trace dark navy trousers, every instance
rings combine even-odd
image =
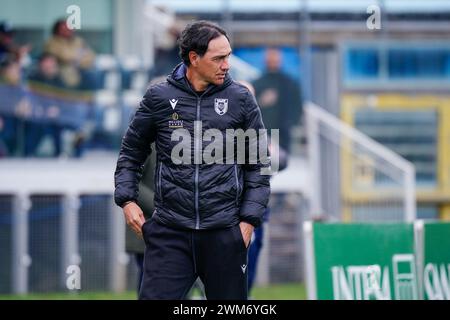
[[[247,250],[238,224],[232,228],[209,230],[187,230],[177,229],[161,224],[151,217],[142,227],[143,235],[146,245],[144,257],[144,271],[139,295],[139,299],[169,299],[173,300],[184,299],[198,276],[204,284],[206,298],[212,300],[222,300],[226,299],[247,300]]]

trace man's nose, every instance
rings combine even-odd
[[[227,59],[224,59],[222,64],[221,67],[222,70],[229,70],[230,68],[229,58],[225,58]]]

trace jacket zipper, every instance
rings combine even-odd
[[[200,229],[200,225],[199,202],[199,192],[198,188],[199,178],[199,164],[195,164],[195,176],[194,180],[195,190],[195,204],[196,220],[195,229],[198,230]],[[192,93],[197,97],[197,101],[196,120],[201,121],[200,116],[201,98],[211,89],[207,88],[200,97],[192,88],[190,88]],[[194,142],[194,160],[196,155],[200,152],[199,144],[203,143],[201,138],[202,132],[200,132],[200,141]],[[194,125],[194,127],[194,133],[196,129]],[[196,144],[198,149],[195,148]]]
[[[195,203],[196,219],[196,223],[195,228],[196,230],[200,229],[200,224],[199,203],[199,192],[198,188],[199,172],[199,164],[195,164]],[[196,120],[200,122],[200,110],[201,98],[197,96],[197,109]],[[194,158],[197,156],[200,151],[199,148],[199,143],[201,143],[201,139],[200,141],[194,141],[194,147],[197,146],[197,148],[194,148]],[[194,132],[196,129],[194,125],[194,127]]]
[[[234,164],[234,169],[236,185],[236,191],[237,189],[236,196],[236,200],[235,198],[236,205],[238,208],[239,202],[240,187],[239,180],[237,166],[237,164]]]

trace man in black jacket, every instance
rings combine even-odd
[[[298,83],[282,70],[282,53],[280,49],[276,48],[268,48],[265,55],[266,67],[265,73],[253,83],[255,90],[255,96],[260,107],[265,125],[267,129],[279,129],[280,146],[288,153],[290,153],[291,145],[291,128],[301,123],[302,109],[302,100],[300,87]]]
[[[182,61],[165,81],[149,87],[123,139],[115,174],[115,203],[122,207],[128,225],[137,233],[142,235],[146,244],[143,279],[139,299],[183,299],[196,279],[200,277],[205,286],[205,292],[208,299],[247,299],[247,250],[254,227],[260,226],[268,202],[270,191],[269,175],[260,174],[271,164],[261,160],[259,152],[256,161],[250,161],[250,145],[255,145],[255,141],[246,141],[245,163],[239,162],[239,145],[233,137],[231,151],[227,142],[226,157],[220,148],[214,149],[215,159],[219,155],[221,161],[206,161],[205,154],[212,139],[215,143],[223,137],[206,135],[213,130],[228,138],[230,134],[229,130],[245,131],[264,129],[260,111],[253,96],[246,87],[232,80],[228,74],[231,49],[226,32],[216,25],[203,20],[188,25],[182,33],[179,43]],[[151,151],[150,145],[153,141],[156,145],[157,161],[155,176],[155,210],[152,217],[145,221],[142,211],[136,203],[138,196],[138,187],[143,163]],[[180,162],[174,155],[174,150],[178,150],[180,143],[187,145],[178,155],[184,160]]]

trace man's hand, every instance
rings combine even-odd
[[[249,247],[252,236],[254,229],[253,225],[250,224],[246,222],[242,221],[239,225],[240,229],[245,245],[247,248]]]
[[[145,222],[145,218],[141,209],[135,202],[128,202],[123,208],[123,210],[125,217],[127,225],[140,237],[142,238],[143,237],[142,232],[142,226]]]

